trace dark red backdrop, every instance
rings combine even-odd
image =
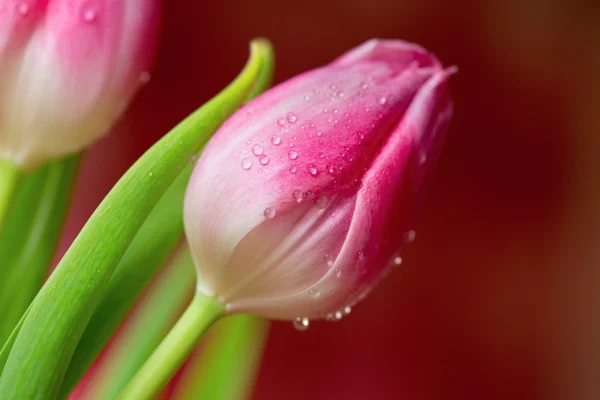
[[[247,55],[247,42],[256,35],[271,38],[277,51],[277,81],[329,61],[342,52],[371,37],[400,38],[420,43],[438,54],[445,63],[458,65],[460,72],[452,80],[457,115],[413,244],[406,252],[402,269],[396,271],[349,317],[338,324],[316,323],[305,333],[297,333],[289,323],[274,323],[255,393],[255,399],[494,399],[599,398],[600,390],[597,373],[600,362],[600,329],[594,312],[600,304],[600,255],[594,240],[600,230],[600,189],[596,188],[599,163],[594,150],[599,148],[600,66],[600,12],[597,3],[532,0],[366,0],[285,2],[276,0],[204,2],[183,0],[166,2],[161,51],[152,79],[113,134],[88,152],[61,250],[65,249],[107,191],[133,161],[173,125],[227,84],[242,66]]]

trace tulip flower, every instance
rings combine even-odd
[[[327,65],[300,75],[273,88],[242,108],[225,123],[206,147],[194,170],[185,199],[185,229],[197,268],[199,292],[220,300],[229,313],[246,313],[275,319],[292,320],[299,317],[298,328],[305,327],[309,318],[339,318],[368,293],[393,265],[402,262],[399,253],[403,246],[414,238],[415,217],[452,116],[452,105],[446,82],[456,68],[444,68],[434,55],[417,45],[397,40],[370,40]]]
[[[149,79],[148,69],[153,58],[159,0],[0,0],[0,157],[10,160],[23,169],[35,167],[49,160],[81,150],[108,132],[115,121],[122,113],[138,88]]]

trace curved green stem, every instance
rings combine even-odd
[[[11,202],[18,179],[21,174],[20,169],[10,161],[0,159],[0,232],[2,228],[6,212]]]
[[[175,326],[118,397],[122,400],[144,400],[154,398],[180,367],[195,347],[199,340],[212,324],[225,314],[224,305],[213,298],[209,297],[197,292],[190,305]]]

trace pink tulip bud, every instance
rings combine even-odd
[[[186,233],[197,265],[199,292],[222,299],[230,312],[239,312],[279,319],[338,317],[367,293],[392,265],[400,263],[399,251],[413,236],[415,214],[426,182],[441,146],[452,114],[452,104],[447,88],[447,79],[456,69],[444,69],[435,57],[417,45],[395,40],[371,40],[345,54],[330,64],[284,82],[248,104],[229,119],[212,139],[199,160],[190,182],[185,202]]]
[[[149,79],[148,69],[152,61],[157,28],[159,0],[0,0],[0,157],[8,159],[25,168],[31,168],[51,159],[81,150],[106,133],[123,111],[140,85]]]

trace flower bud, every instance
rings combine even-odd
[[[51,159],[81,150],[109,131],[112,125],[124,110],[136,91],[149,77],[148,69],[152,61],[157,28],[159,0],[0,0],[0,157],[11,160],[23,168],[31,168]]]
[[[452,105],[447,89],[447,79],[456,69],[444,69],[435,57],[417,45],[395,40],[370,40],[327,65],[300,75],[275,87],[242,108],[226,122],[209,143],[194,170],[185,199],[185,223],[187,236],[197,267],[199,292],[220,298],[230,311],[288,320],[298,317],[321,318],[345,309],[360,300],[393,265],[400,263],[399,252],[412,237],[416,210],[422,198],[424,187],[441,146],[452,114]]]

